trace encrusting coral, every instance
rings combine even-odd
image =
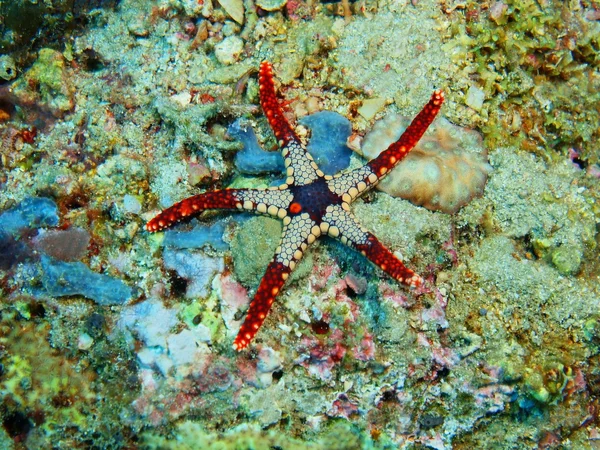
[[[432,210],[438,210],[453,214],[475,197],[482,194],[491,167],[487,162],[487,153],[477,132],[456,126],[444,118],[439,118],[432,125],[417,145],[377,187],[381,190],[395,197],[399,197]],[[388,115],[376,123],[364,139],[360,151],[369,160],[378,156],[380,152],[397,139],[410,123],[410,119],[396,115]]]

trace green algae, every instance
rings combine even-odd
[[[211,333],[211,339],[214,340],[223,330],[223,321],[221,316],[217,311],[217,297],[212,294],[209,298],[203,301],[195,301],[188,304],[183,307],[179,315],[188,328],[192,329],[200,323],[208,328]]]
[[[305,450],[343,450],[360,449],[367,450],[381,448],[387,448],[367,437],[366,433],[346,421],[334,421],[322,432],[323,436],[316,439],[301,439],[277,432],[265,430],[261,430],[257,427],[243,425],[223,433],[209,432],[197,423],[190,421],[184,421],[177,425],[173,432],[175,439],[169,439],[151,432],[143,432],[142,439],[145,448],[157,450],[162,449],[194,448],[210,450],[236,450],[241,449],[264,450],[271,450],[275,448]]]
[[[571,275],[577,273],[582,263],[582,256],[581,251],[577,248],[568,244],[555,248],[551,255],[551,261],[560,273],[564,275]]]
[[[44,48],[39,51],[38,58],[29,70],[20,78],[16,82],[13,87],[15,95],[21,98],[21,100],[29,104],[34,104],[38,103],[44,105],[48,108],[57,116],[61,116],[74,107],[73,90],[67,72],[65,57],[58,51],[48,48]]]
[[[445,45],[446,51],[452,51],[455,58],[462,58],[462,64],[485,93],[486,102],[481,115],[481,125],[488,147],[511,144],[528,149],[550,159],[556,158],[558,152],[564,155],[569,147],[582,148],[582,158],[593,164],[599,161],[600,156],[593,144],[600,136],[597,126],[600,116],[596,107],[600,99],[600,79],[592,74],[600,66],[600,26],[597,22],[585,19],[582,9],[573,2],[551,0],[544,2],[515,0],[495,3],[495,8],[484,9],[479,2],[468,1],[460,11],[451,14],[450,39]],[[497,9],[501,4],[507,7],[501,11]]]

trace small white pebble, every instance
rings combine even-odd
[[[279,328],[287,333],[289,333],[291,331],[291,327],[287,326],[289,325],[279,324],[278,326]]]
[[[299,317],[301,320],[307,323],[311,323],[311,319],[307,311],[306,310],[302,310]]]
[[[78,349],[81,350],[88,350],[92,346],[94,342],[93,338],[86,333],[82,333],[78,338]]]
[[[156,360],[156,355],[155,351],[147,347],[143,347],[137,354],[138,361],[145,367],[149,367],[153,366]]]
[[[485,93],[480,89],[474,86],[472,86],[468,89],[465,101],[466,105],[478,111],[482,108],[485,97]]]
[[[129,194],[126,194],[123,198],[123,206],[125,210],[129,213],[135,214],[139,214],[141,212],[142,206],[138,199],[134,196]]]
[[[192,97],[191,93],[189,92],[182,92],[171,96],[170,99],[182,107],[184,107],[190,104]]]
[[[243,40],[236,36],[231,36],[226,38],[221,42],[215,45],[214,52],[215,56],[220,63],[224,65],[231,65],[239,60],[243,50],[244,44]]]
[[[371,99],[364,100],[362,106],[358,108],[358,112],[361,116],[367,120],[371,120],[374,116],[384,108],[386,104],[386,98],[373,98]]]

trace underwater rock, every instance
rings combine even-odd
[[[230,335],[236,334],[245,315],[239,315],[239,311],[244,311],[247,306],[250,302],[247,291],[242,285],[237,282],[229,275],[220,275],[214,278],[212,287],[219,300],[221,317]]]
[[[485,92],[475,86],[472,86],[468,89],[465,100],[465,104],[470,107],[479,112],[482,109],[485,98]]]
[[[374,118],[376,114],[383,110],[386,104],[386,99],[379,97],[375,98],[364,100],[361,107],[357,111],[363,118],[370,121]]]
[[[243,149],[236,154],[234,162],[239,171],[245,174],[250,174],[255,175],[267,173],[281,173],[284,169],[284,159],[279,152],[267,152],[259,145],[254,131],[251,126],[240,119],[230,125],[227,131],[229,135],[241,141],[243,145]]]
[[[244,46],[243,40],[236,36],[229,36],[221,42],[215,46],[214,51],[216,59],[223,65],[229,65],[233,64],[239,60],[243,50]]]
[[[90,235],[86,230],[76,227],[63,230],[53,230],[47,231],[41,230],[39,235],[32,240],[35,248],[58,260],[65,261],[75,261],[79,260],[85,256],[90,240]]]
[[[582,255],[580,250],[576,245],[565,244],[556,248],[552,251],[551,258],[552,263],[562,275],[571,275],[577,273],[580,267],[582,260]]]
[[[168,353],[172,363],[176,366],[191,364],[200,359],[202,354],[207,352],[203,350],[205,346],[200,347],[200,343],[194,331],[187,329],[185,329],[176,334],[171,334],[167,339]]]
[[[264,273],[265,269],[272,257],[275,249],[279,242],[281,237],[282,228],[280,223],[272,218],[262,217],[251,217],[249,220],[245,221],[237,231],[232,240],[231,247],[234,268],[237,279],[244,284],[252,285],[258,282]]]
[[[335,112],[329,111],[322,111],[302,118],[299,123],[308,127],[311,131],[311,135],[307,149],[314,159],[321,170],[328,175],[332,175],[348,167],[352,152],[346,144],[348,138],[352,131],[351,123],[343,116]]]
[[[167,309],[158,299],[150,299],[148,300],[126,308],[121,315],[121,319],[119,323],[121,329],[129,329],[137,334],[140,340],[148,347],[158,347],[167,348],[167,338],[171,333],[171,329],[178,323],[177,316],[177,311],[173,309]]]
[[[244,23],[244,9],[243,0],[219,0],[219,3],[231,18],[241,25]]]
[[[266,11],[276,11],[281,9],[287,4],[287,0],[256,0],[256,5],[262,9]]]
[[[454,125],[444,118],[440,118],[435,121],[416,146],[410,152],[377,187],[392,196],[402,198],[432,210],[438,210],[451,214],[456,212],[473,198],[482,194],[491,167],[487,162],[487,152],[483,146],[481,137],[477,132]],[[361,151],[366,158],[373,159],[399,138],[410,123],[410,119],[395,115],[389,115],[376,123],[370,132],[364,138]]]
[[[126,194],[123,198],[123,207],[127,213],[134,214],[139,214],[142,209],[142,205],[138,199],[134,195]]]
[[[41,260],[42,270],[42,284],[49,295],[57,297],[76,295],[80,295],[95,301],[98,305],[117,305],[125,303],[133,297],[133,289],[120,280],[107,275],[95,273],[83,263],[79,262],[68,263],[57,261],[46,255],[42,255]]]
[[[13,92],[20,102],[27,105],[36,105],[51,112],[56,117],[61,117],[75,106],[72,83],[71,79],[67,71],[67,63],[62,53],[45,47],[39,51],[38,58],[28,71],[15,81]]]

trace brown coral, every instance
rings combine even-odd
[[[487,153],[482,144],[481,136],[477,132],[456,126],[443,117],[434,122],[428,131],[417,145],[389,176],[378,185],[379,189],[395,197],[399,197],[432,210],[438,210],[448,213],[454,213],[476,196],[481,195],[491,168],[487,162]],[[368,134],[364,138],[360,152],[369,160],[375,158],[393,142],[395,142],[410,123],[410,119],[396,115],[389,115],[376,123]]]

